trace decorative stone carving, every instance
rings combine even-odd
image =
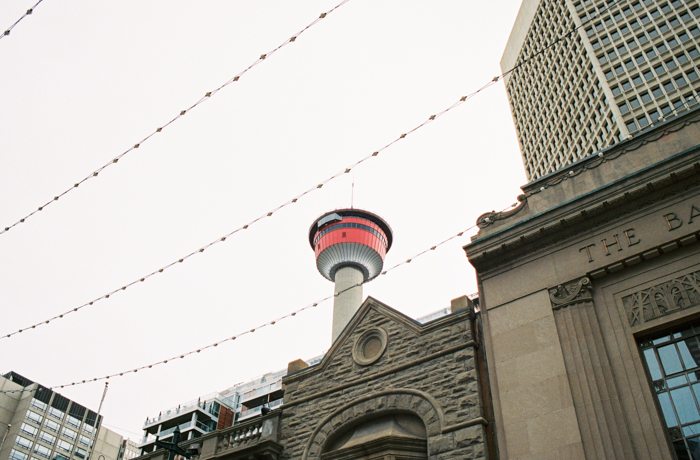
[[[480,228],[484,228],[489,226],[496,222],[496,221],[508,218],[518,213],[521,209],[525,207],[527,196],[525,195],[519,195],[517,199],[519,203],[515,208],[508,211],[498,212],[493,211],[485,213],[478,217],[476,224]]]
[[[632,294],[622,297],[622,302],[626,311],[630,325],[633,326],[647,322],[656,318],[670,314],[692,306],[700,306],[700,271],[696,271],[636,292]]]
[[[353,360],[358,364],[365,366],[372,364],[381,358],[386,348],[388,341],[387,333],[381,328],[375,328],[364,333],[356,342],[352,352]]]
[[[556,310],[579,303],[592,301],[592,287],[590,279],[588,277],[584,277],[578,280],[558,286],[549,290],[550,301],[554,310]]]

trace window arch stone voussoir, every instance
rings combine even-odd
[[[335,434],[340,432],[348,426],[385,414],[398,413],[405,413],[414,414],[420,418],[425,425],[428,438],[440,435],[444,426],[444,416],[437,401],[429,395],[421,391],[408,389],[396,389],[379,392],[359,398],[341,407],[334,412],[326,416],[317,426],[311,435],[303,452],[302,460],[314,460],[319,459],[325,445]]]

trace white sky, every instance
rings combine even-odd
[[[518,9],[520,1],[395,0],[351,0],[280,51],[91,180],[0,237],[0,334],[11,332],[87,302],[171,262],[263,214],[398,137],[500,74],[499,62]],[[48,325],[0,341],[0,372],[15,371],[48,387],[107,375],[171,357],[258,326],[332,293],[333,285],[318,274],[307,238],[308,227],[323,211],[349,206],[352,179],[356,180],[354,205],[382,215],[394,229],[394,243],[385,263],[390,267],[474,224],[479,214],[513,204],[525,178],[503,84],[498,84],[401,141],[348,174],[246,230],[147,281]],[[11,224],[118,155],[314,20],[341,0],[137,0],[101,1],[45,0],[0,43],[0,227]],[[332,302],[190,358],[112,380],[102,411],[107,426],[137,441],[145,417],[210,392],[222,390],[268,371],[283,369],[291,359],[316,357],[330,346]],[[451,299],[477,291],[474,273],[460,247],[470,241],[466,235],[364,286],[366,293],[414,318],[448,306]],[[58,391],[96,411],[104,385],[101,381]],[[35,0],[0,1],[0,29],[11,25]]]

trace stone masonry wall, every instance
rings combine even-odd
[[[318,458],[325,440],[345,424],[370,417],[383,411],[405,411],[415,413],[425,421],[428,434],[428,453],[430,459],[485,459],[485,430],[480,392],[477,375],[471,311],[462,311],[424,326],[388,316],[374,305],[344,340],[321,364],[285,378],[285,401],[281,421],[281,435],[284,459]],[[385,352],[377,362],[368,366],[359,366],[352,358],[352,349],[356,340],[365,332],[379,326],[387,332],[388,340]]]

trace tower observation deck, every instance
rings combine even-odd
[[[324,214],[315,220],[309,230],[309,242],[315,253],[318,271],[327,279],[335,282],[335,292],[333,322],[333,342],[338,337],[362,303],[363,297],[362,283],[369,281],[377,277],[382,271],[385,256],[392,244],[393,233],[389,225],[380,217],[367,211],[356,209],[339,209]]]

